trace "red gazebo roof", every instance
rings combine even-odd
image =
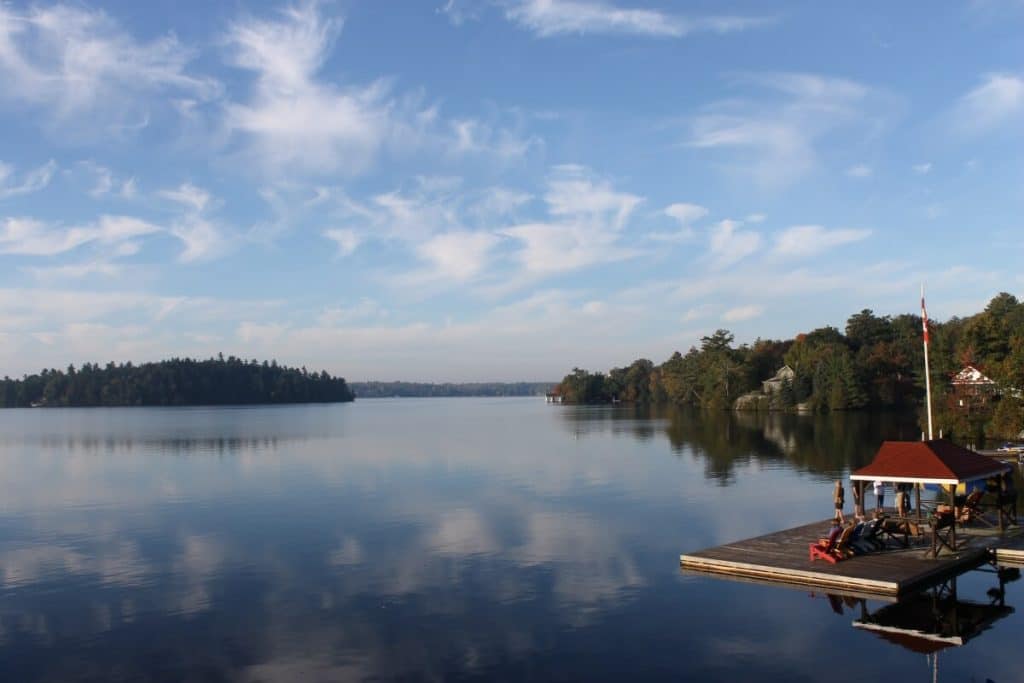
[[[942,439],[929,441],[885,441],[870,464],[851,473],[851,480],[877,480],[901,482],[917,482],[943,484],[956,484],[986,478],[1010,470],[1009,466]]]

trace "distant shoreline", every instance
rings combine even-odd
[[[509,397],[542,396],[551,390],[557,383],[553,382],[489,382],[443,383],[409,382],[400,381],[386,382],[352,382],[348,385],[357,399],[372,398],[430,398],[461,397]]]

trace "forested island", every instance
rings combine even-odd
[[[710,409],[755,408],[820,412],[844,410],[913,408],[922,406],[925,390],[921,316],[916,315],[878,316],[867,308],[849,317],[843,331],[828,325],[786,340],[757,339],[754,343],[735,345],[732,333],[720,329],[684,354],[677,352],[658,366],[644,358],[605,374],[574,368],[555,389],[565,403],[594,403],[621,402],[687,405]],[[998,437],[1015,438],[1024,426],[1024,305],[1010,294],[1002,293],[993,298],[983,311],[968,317],[955,317],[943,323],[929,319],[932,392],[936,427],[963,438]],[[792,371],[775,392],[763,392],[763,384],[786,366]],[[955,384],[953,379],[967,367],[974,367],[984,380]],[[740,398],[760,394],[765,400],[745,401]]]
[[[384,382],[353,382],[349,385],[357,398],[415,397],[490,397],[513,396],[532,396],[543,395],[553,388],[555,382],[525,382],[429,383],[407,382],[400,381]]]
[[[354,395],[343,378],[330,376],[327,372],[310,372],[303,368],[292,368],[279,365],[274,361],[247,361],[231,356],[226,359],[222,355],[206,360],[179,358],[136,365],[131,363],[99,365],[87,363],[78,368],[70,366],[65,370],[48,369],[19,379],[3,378],[0,382],[0,407],[171,406],[249,404],[346,402],[354,400]]]

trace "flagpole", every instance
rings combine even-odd
[[[926,392],[927,415],[928,421],[928,439],[933,440],[933,432],[932,409],[930,385],[929,354],[928,355],[929,341],[928,320],[925,306],[924,285],[922,282],[921,287],[921,297],[922,319],[923,339],[925,370]]]

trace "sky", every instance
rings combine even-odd
[[[856,3],[581,0],[451,0],[267,3],[150,2],[0,3],[0,376],[91,362],[233,355],[328,370],[352,380],[470,381],[557,380],[576,366],[603,371],[644,356],[658,363],[723,327],[740,342],[787,337],[825,325],[838,326],[864,307],[881,314],[918,313],[920,283],[926,283],[930,318],[976,313],[998,292],[1024,293],[1024,4],[1018,0]]]

